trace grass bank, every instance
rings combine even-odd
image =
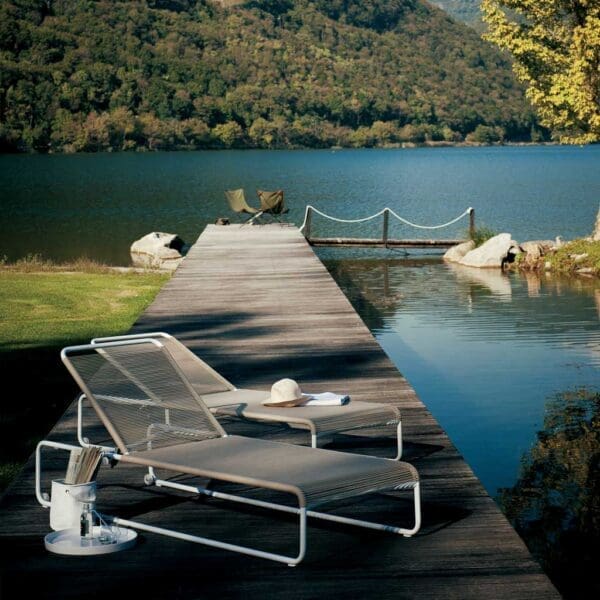
[[[588,239],[577,239],[566,243],[559,247],[541,252],[535,252],[532,256],[528,251],[518,255],[512,268],[532,271],[547,271],[570,275],[600,276],[600,241],[592,241]]]
[[[169,276],[155,272],[116,272],[105,266],[88,261],[59,265],[36,258],[0,267],[0,380],[3,386],[3,402],[0,411],[0,492],[4,489],[19,470],[37,443],[50,429],[75,396],[77,389],[60,360],[59,351],[65,345],[84,343],[94,336],[115,335],[127,331],[139,315],[151,302]]]
[[[574,273],[600,275],[600,241],[593,241],[582,239],[578,239],[566,244],[552,253],[548,255],[547,259],[551,266],[552,270],[563,273]]]

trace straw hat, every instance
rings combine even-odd
[[[267,406],[290,407],[296,406],[304,402],[308,396],[308,395],[302,393],[300,387],[296,381],[288,378],[277,381],[272,385],[270,397],[261,403]]]

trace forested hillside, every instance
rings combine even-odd
[[[455,18],[466,23],[479,30],[483,30],[483,25],[480,8],[480,0],[430,0],[431,3],[440,7]]]
[[[452,20],[440,10],[418,0],[258,0],[233,7],[197,0],[3,0],[0,4],[0,147],[6,151],[91,151],[100,150],[237,147],[368,146],[409,141],[472,139],[482,141],[529,139],[532,130],[537,134],[533,114],[503,57],[472,30]]]

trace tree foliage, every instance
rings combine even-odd
[[[600,531],[600,394],[593,390],[580,389],[559,394],[548,403],[543,429],[537,433],[537,442],[523,459],[520,476],[514,487],[500,490],[500,501],[507,516],[564,595],[573,598],[591,598],[599,596],[600,588],[596,572]]]
[[[368,146],[432,140],[459,141],[485,125],[509,140],[527,140],[536,119],[505,58],[468,28],[449,19],[445,14],[418,0],[256,0],[229,8],[204,0],[6,0],[0,3],[0,150],[70,152],[106,150],[193,148]]]
[[[561,141],[575,143],[586,143],[600,140],[600,0],[482,0],[482,8],[489,31],[485,37],[511,53],[514,59],[514,70],[517,77],[527,85],[527,95],[538,111],[543,124],[552,129]]]

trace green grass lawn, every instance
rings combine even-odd
[[[139,315],[151,302],[169,276],[161,273],[120,273],[90,265],[88,272],[72,272],[46,265],[44,271],[32,272],[30,268],[0,267],[0,376],[3,387],[3,400],[0,412],[0,491],[4,489],[19,470],[37,443],[51,428],[76,395],[77,389],[60,360],[59,353],[62,346],[89,342],[92,337],[121,334],[127,331]]]

